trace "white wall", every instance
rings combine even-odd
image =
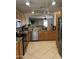
[[[30,24],[29,23],[29,16],[32,14],[29,13],[24,14],[26,15],[26,25]]]
[[[26,17],[26,25],[30,24],[29,23],[29,19],[27,15]]]

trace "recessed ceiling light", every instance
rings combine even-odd
[[[53,0],[52,5],[55,5],[57,3],[54,1]]]
[[[27,4],[25,5],[30,6],[30,3],[28,2],[25,3]]]
[[[32,14],[34,14],[34,11],[32,11]]]

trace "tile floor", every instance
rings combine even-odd
[[[23,58],[24,59],[61,59],[61,58],[58,53],[58,51],[56,45],[56,41],[41,41],[37,42],[30,42],[28,46],[27,50]]]

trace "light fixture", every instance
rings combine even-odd
[[[34,14],[34,11],[32,11],[32,14]]]
[[[52,1],[52,5],[55,5],[57,3],[54,1]]]
[[[28,6],[30,6],[30,2],[27,1],[26,4]]]

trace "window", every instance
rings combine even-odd
[[[46,27],[48,27],[48,21],[47,20],[43,20],[43,25]]]
[[[18,21],[16,23],[16,28],[21,27],[21,23],[22,22]]]

